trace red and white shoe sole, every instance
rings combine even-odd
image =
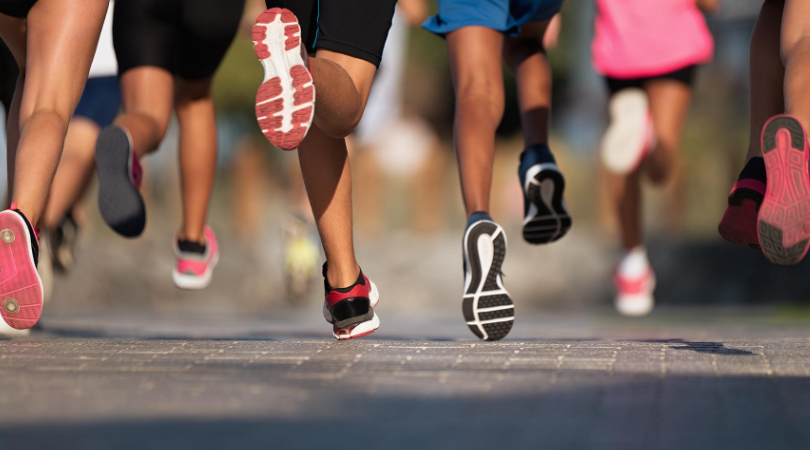
[[[29,329],[37,323],[41,315],[43,304],[43,286],[34,261],[29,233],[23,218],[15,212],[7,210],[0,212],[0,313],[7,324],[13,328],[20,330]]]
[[[810,162],[806,132],[797,118],[787,115],[778,115],[770,119],[765,125],[762,135],[762,146],[767,178],[766,192],[758,216],[759,243],[765,256],[774,264],[782,266],[790,266],[799,263],[807,253],[810,240],[810,175],[808,166]]]
[[[610,172],[619,175],[624,175],[632,172],[639,167],[650,150],[651,142],[652,123],[649,111],[649,102],[646,94],[642,89],[623,89],[611,98],[609,107],[611,119],[610,125],[605,134],[601,144],[600,154],[604,165]]]
[[[255,52],[265,71],[264,81],[258,91],[256,101],[256,117],[263,134],[275,146],[284,150],[295,150],[309,131],[314,115],[315,89],[306,59],[306,52],[301,41],[301,29],[295,16],[290,10],[279,8],[272,8],[261,14],[253,28],[252,35]]]

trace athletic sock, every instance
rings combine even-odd
[[[754,179],[766,183],[767,177],[764,161],[762,157],[753,157],[748,162],[743,169],[738,177],[738,181],[745,179]]]
[[[477,211],[472,213],[467,222],[466,227],[467,229],[474,223],[482,220],[493,221],[492,217],[486,212],[482,211]]]
[[[206,250],[206,245],[195,241],[179,240],[178,243],[178,247],[181,252],[188,253],[193,253],[204,254]]]
[[[526,148],[520,155],[520,172],[522,173],[530,167],[537,164],[546,163],[556,163],[555,159],[548,145],[546,144],[536,144]]]
[[[324,286],[327,293],[331,291],[336,291],[342,293],[346,293],[351,291],[355,286],[360,285],[365,285],[365,280],[361,268],[357,279],[354,283],[347,287],[339,288],[335,288],[331,286],[328,282],[327,273],[327,263],[325,262],[322,268],[322,274],[324,278]]]

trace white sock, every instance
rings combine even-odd
[[[618,270],[621,275],[630,278],[635,278],[643,276],[649,269],[650,265],[647,256],[646,248],[643,246],[637,246],[626,253],[621,260],[618,267]]]

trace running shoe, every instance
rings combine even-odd
[[[759,239],[757,229],[757,219],[759,210],[763,200],[766,189],[766,173],[763,158],[756,157],[749,160],[732,189],[728,198],[728,207],[718,227],[719,234],[729,242],[755,249],[760,249]]]
[[[610,116],[610,124],[603,138],[601,145],[601,157],[604,165],[612,173],[619,175],[624,175],[632,172],[640,166],[644,159],[654,147],[654,135],[651,115],[649,111],[648,97],[642,89],[634,88],[629,88],[620,91],[611,97],[609,108]]]
[[[252,32],[254,50],[264,69],[264,80],[258,91],[256,101],[256,115],[260,128],[267,139],[275,146],[284,150],[295,150],[309,131],[314,115],[315,89],[307,58],[305,45],[301,40],[301,31],[296,17],[289,9],[273,8],[262,13],[258,18]]]
[[[346,340],[365,336],[372,333],[380,327],[380,321],[374,310],[379,302],[379,291],[374,283],[360,271],[357,281],[351,286],[344,288],[332,288],[327,281],[327,263],[323,267],[325,293],[325,301],[323,305],[323,314],[326,321],[333,325],[333,336],[339,340]]]
[[[790,266],[799,263],[807,253],[810,236],[810,175],[807,170],[810,161],[806,131],[798,119],[788,115],[777,115],[770,119],[764,127],[762,135],[762,148],[768,183],[763,201],[758,214],[759,243],[765,256],[774,264],[782,266]]]
[[[68,213],[53,230],[49,231],[51,254],[54,268],[64,273],[69,271],[74,267],[76,259],[76,250],[78,243],[79,227],[71,213]]]
[[[99,206],[102,217],[109,226],[118,233],[126,237],[137,237],[143,232],[146,221],[146,213],[145,206],[140,190],[142,179],[142,169],[138,159],[133,150],[131,139],[127,131],[117,126],[110,126],[102,130],[97,141],[95,157],[99,183]]]
[[[23,337],[29,336],[31,331],[30,329],[19,330],[11,327],[4,321],[0,321],[0,340],[5,339]]]
[[[493,341],[503,339],[510,331],[514,322],[514,305],[503,284],[501,268],[506,254],[507,240],[503,229],[486,213],[476,212],[471,215],[463,240],[464,278],[464,290],[462,306],[463,314],[469,328],[475,335],[484,340]]]
[[[565,235],[573,224],[563,197],[565,186],[565,181],[548,146],[542,144],[527,148],[520,156],[519,177],[524,196],[524,209],[523,236],[526,241],[532,244],[543,244],[557,241]]]
[[[207,226],[204,228],[205,244],[201,245],[197,242],[174,239],[174,249],[177,260],[177,264],[173,272],[173,281],[176,287],[183,289],[194,290],[204,289],[211,283],[213,271],[219,260],[219,252],[217,239],[212,229]]]
[[[647,259],[646,252],[642,249],[635,249],[623,258],[614,275],[614,283],[616,290],[615,306],[620,314],[627,316],[643,316],[649,314],[654,308],[654,291],[656,283],[655,275]]]
[[[38,238],[35,231],[23,213],[17,209],[16,204],[12,204],[11,209],[0,212],[0,272],[0,313],[7,324],[11,327],[18,330],[29,329],[37,323],[41,315],[43,303],[43,287],[37,268],[39,253]]]

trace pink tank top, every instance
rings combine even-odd
[[[704,17],[695,4],[695,0],[596,0],[598,9],[595,27],[595,35],[592,45],[593,62],[597,72],[605,76],[623,79],[648,77],[666,74],[691,65],[702,64],[711,61],[713,54],[713,39],[706,25]]]

